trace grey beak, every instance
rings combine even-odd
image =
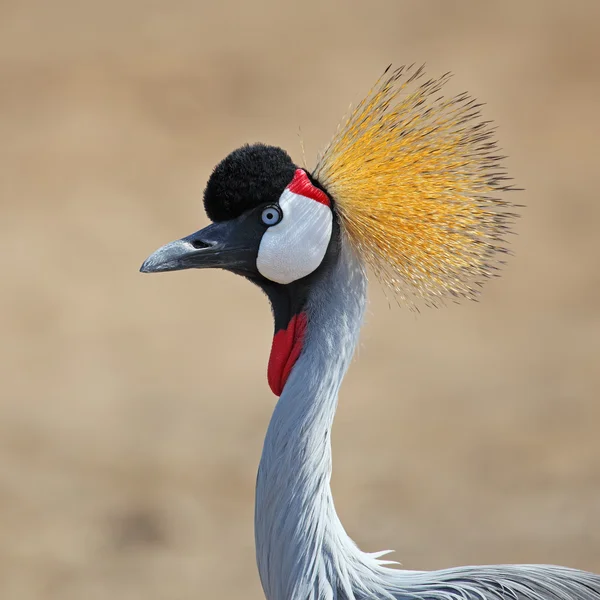
[[[197,269],[212,268],[218,268],[247,273],[253,273],[256,269],[256,258],[262,232],[257,230],[256,219],[245,219],[234,220],[214,223],[201,230],[182,239],[170,243],[158,249],[145,260],[140,269],[144,273],[148,273],[174,271],[193,268]]]
[[[158,249],[145,260],[140,268],[140,272],[145,273],[180,270],[186,268],[186,259],[189,259],[198,250],[186,239],[182,239],[167,244]]]

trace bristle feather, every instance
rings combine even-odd
[[[480,120],[480,108],[484,105],[464,93],[446,99],[440,92],[452,75],[447,73],[436,79],[428,79],[410,91],[409,86],[424,76],[424,67],[388,68],[367,95],[348,116],[318,160],[314,175],[331,195],[347,238],[379,279],[391,288],[399,301],[414,306],[419,299],[428,305],[438,305],[446,299],[475,298],[482,283],[502,263],[496,256],[506,253],[504,235],[510,232],[516,215],[510,202],[496,198],[496,194],[513,190],[493,136],[495,129],[489,120]]]

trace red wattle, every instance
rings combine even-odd
[[[280,396],[290,373],[302,350],[306,330],[307,318],[306,313],[302,312],[292,317],[286,329],[282,329],[276,332],[274,336],[269,360],[267,373],[269,386],[275,395]]]
[[[331,205],[329,198],[326,193],[312,184],[306,172],[302,169],[296,169],[292,182],[287,187],[291,192],[314,200],[327,206]]]

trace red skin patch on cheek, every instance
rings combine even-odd
[[[267,374],[269,386],[275,395],[280,396],[290,373],[302,350],[306,330],[307,318],[306,313],[302,312],[292,317],[286,329],[278,330],[274,336],[268,366],[268,370]]]
[[[330,207],[331,204],[327,194],[312,184],[308,176],[305,171],[301,169],[296,169],[292,182],[287,187],[291,192],[314,200],[320,203]]]

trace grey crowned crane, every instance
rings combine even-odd
[[[221,268],[237,273],[260,287],[270,300],[276,327],[267,371],[269,387],[278,398],[266,435],[256,483],[255,534],[257,564],[267,600],[600,600],[600,575],[547,565],[468,566],[434,571],[408,571],[389,566],[382,553],[363,553],[349,537],[336,514],[330,487],[332,464],[330,434],[341,384],[357,343],[366,303],[367,266],[405,306],[434,305],[477,296],[480,285],[503,265],[503,239],[515,220],[514,206],[500,196],[511,189],[488,122],[481,120],[479,105],[465,93],[446,99],[440,92],[449,75],[427,80],[419,68],[388,69],[365,98],[348,116],[310,172],[295,165],[285,150],[261,144],[247,145],[232,152],[213,170],[204,193],[204,206],[212,225],[159,249],[142,264],[141,272],[158,272],[197,268]]]

